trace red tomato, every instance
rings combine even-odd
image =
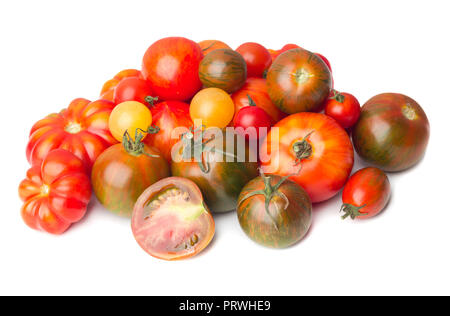
[[[272,61],[282,53],[288,50],[296,48],[301,48],[301,47],[295,44],[286,44],[279,50],[269,50],[270,55],[271,53]]]
[[[325,105],[325,114],[333,118],[345,129],[352,127],[358,120],[361,112],[360,105],[357,99],[352,95],[348,93],[338,92],[333,89],[333,96],[328,99]]]
[[[113,78],[109,80],[103,85],[100,95],[100,99],[104,100],[113,101],[114,99],[114,94],[115,88],[120,82],[122,80],[125,78],[132,77],[141,77],[141,73],[139,70],[133,69],[125,69],[116,74]]]
[[[249,96],[253,100],[257,107],[261,108],[271,117],[271,121],[272,125],[274,124],[286,116],[280,109],[273,104],[267,92],[266,80],[261,78],[248,78],[245,84],[241,89],[236,92],[232,94],[232,99],[235,105],[235,116],[239,111],[239,110],[250,105]]]
[[[260,157],[264,173],[284,176],[299,173],[289,178],[305,188],[313,203],[327,200],[335,195],[344,185],[352,169],[354,160],[354,151],[349,137],[344,129],[333,119],[323,114],[307,112],[301,112],[287,117],[274,125],[262,145],[260,151]],[[301,166],[301,172],[297,172]]]
[[[253,102],[252,105],[243,108],[236,114],[234,122],[234,126],[238,132],[244,135],[250,139],[258,139],[263,136],[267,135],[267,134],[270,129],[271,125],[271,119],[269,115],[262,109],[256,106]],[[264,132],[260,129],[265,129],[265,132]]]
[[[34,164],[27,172],[27,177],[19,184],[19,195],[24,203],[21,210],[21,214],[24,221],[28,226],[34,229],[41,230],[54,234],[60,234],[67,230],[70,225],[78,221],[85,215],[87,206],[91,196],[91,188],[89,178],[86,173],[85,165],[81,160],[71,153],[62,149],[55,149],[48,154],[42,162],[42,164]]]
[[[202,85],[198,73],[199,64],[203,57],[202,50],[198,44],[188,39],[181,37],[167,37],[159,40],[152,44],[147,50],[143,58],[142,71],[143,78],[149,81],[155,94],[160,98],[164,100],[177,100],[181,101],[190,99],[197,92],[201,89]]]
[[[324,56],[318,53],[314,53],[318,56],[323,60],[328,67],[330,71],[331,73],[332,71],[331,65],[328,59]]]
[[[193,123],[190,117],[189,108],[189,104],[178,101],[167,101],[158,103],[153,107],[151,108],[152,116],[152,124],[160,128],[159,132],[155,134],[149,134],[143,141],[148,145],[157,148],[165,159],[169,162],[172,160],[171,152],[174,145],[179,141],[181,129],[175,130],[178,127],[184,127],[188,128],[192,126]]]
[[[144,104],[148,104],[152,105],[154,101],[158,100],[154,96],[150,83],[146,80],[136,77],[130,77],[128,78],[124,78],[116,87],[114,93],[114,103],[119,104],[126,101],[136,101]]]
[[[272,62],[271,56],[268,50],[263,46],[257,43],[252,42],[248,42],[239,46],[236,51],[241,54],[245,61],[247,66],[247,77],[262,77],[264,73],[270,66]]]
[[[31,165],[40,165],[44,157],[52,150],[58,148],[66,149],[74,154],[85,162],[89,170],[96,159],[105,149],[117,142],[109,131],[108,122],[110,114],[115,105],[113,102],[102,100],[91,102],[88,100],[79,98],[72,101],[67,109],[62,110],[61,112],[52,114],[34,124],[30,132],[30,136],[26,151],[26,156]]]
[[[391,193],[389,179],[383,171],[374,167],[368,167],[358,171],[351,176],[344,188],[342,197],[343,203],[340,211],[346,213],[341,217],[344,219],[350,216],[350,218],[366,219],[374,216],[381,212],[388,203]]]

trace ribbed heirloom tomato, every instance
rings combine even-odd
[[[200,62],[203,58],[202,50],[198,44],[188,39],[181,37],[167,37],[159,40],[152,44],[147,50],[143,58],[142,71],[143,78],[149,81],[156,96],[163,100],[177,100],[182,101],[190,99],[202,86],[198,74],[198,70]]]
[[[316,111],[320,109],[328,97],[332,86],[331,73],[328,67],[322,59],[313,53],[300,48],[296,48],[287,51],[279,55],[273,62],[267,73],[268,94],[275,105],[279,107],[284,112],[290,114],[306,111]]]
[[[45,231],[54,234],[60,234],[67,230],[71,224],[79,221],[85,214],[87,209],[87,205],[91,197],[91,188],[89,179],[85,165],[80,159],[68,151],[61,149],[55,149],[46,155],[42,163],[33,165],[27,172],[27,177],[19,184],[19,195],[24,203],[21,210],[21,214],[24,221],[31,228]]]
[[[344,185],[353,167],[354,155],[352,144],[345,130],[333,119],[323,114],[307,112],[302,112],[287,117],[274,125],[262,145],[260,151],[260,157],[263,171],[267,174],[274,174],[282,176],[296,174],[301,164],[301,171],[296,175],[289,178],[303,187],[309,195],[313,203],[326,200],[334,196]]]
[[[108,127],[108,122],[110,114],[115,105],[113,102],[102,100],[91,102],[85,99],[80,98],[72,101],[67,109],[63,110],[59,113],[52,114],[34,124],[30,132],[30,136],[26,151],[26,156],[31,165],[39,165],[47,154],[52,150],[58,148],[66,149],[74,154],[85,162],[89,170],[96,159],[105,149],[117,142],[111,134]]]
[[[100,99],[104,100],[113,101],[114,99],[114,94],[116,86],[120,83],[123,79],[133,77],[140,78],[142,73],[138,70],[134,69],[125,69],[116,74],[113,78],[105,82],[101,90],[100,97]]]
[[[136,202],[132,217],[132,232],[139,245],[149,254],[157,258],[167,260],[175,260],[184,259],[195,255],[202,251],[210,242],[214,236],[215,226],[213,218],[202,198],[202,194],[194,182],[184,178],[170,177],[157,182],[145,190]]]

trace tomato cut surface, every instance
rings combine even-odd
[[[202,194],[196,184],[190,180],[178,177],[170,177],[159,181],[145,190],[136,202],[132,217],[132,230],[137,243],[148,253],[157,258],[167,260],[178,260],[196,255],[208,245],[214,236],[215,226],[213,218],[203,200]]]

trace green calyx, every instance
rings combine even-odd
[[[368,214],[369,213],[361,212],[359,211],[367,205],[360,206],[358,207],[351,204],[345,203],[341,206],[340,212],[344,212],[344,215],[340,217],[344,220],[348,217],[350,217],[353,221],[356,217],[361,216],[367,216]]]
[[[145,102],[149,104],[151,106],[153,106],[155,102],[157,102],[159,98],[157,97],[156,97],[149,96],[145,97]]]
[[[145,131],[139,128],[135,130],[135,135],[134,140],[130,135],[127,129],[123,136],[122,144],[125,150],[130,154],[134,156],[139,156],[142,154],[146,155],[150,157],[160,157],[157,155],[152,155],[145,152],[144,148],[144,144],[141,140],[144,138],[144,134],[155,134],[159,132],[159,127],[155,126],[155,127],[151,126]]]
[[[249,106],[256,106],[256,104],[249,94],[247,94],[248,102],[249,102]]]
[[[302,140],[295,142],[293,146],[293,150],[296,156],[295,165],[297,165],[302,161],[300,160],[308,158],[311,156],[312,152],[312,147],[307,140],[307,138],[314,132],[312,131],[305,136],[304,136]]]
[[[335,100],[340,103],[343,103],[345,100],[345,96],[337,91],[333,89],[332,92],[333,92],[333,96],[329,98]]]

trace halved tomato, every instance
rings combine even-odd
[[[135,205],[132,217],[132,231],[137,242],[146,252],[157,258],[167,260],[178,260],[193,256],[202,251],[212,240],[215,230],[215,225],[212,215],[203,201],[202,193],[195,183],[188,179],[177,177],[170,177],[159,181],[146,189],[138,199]]]

